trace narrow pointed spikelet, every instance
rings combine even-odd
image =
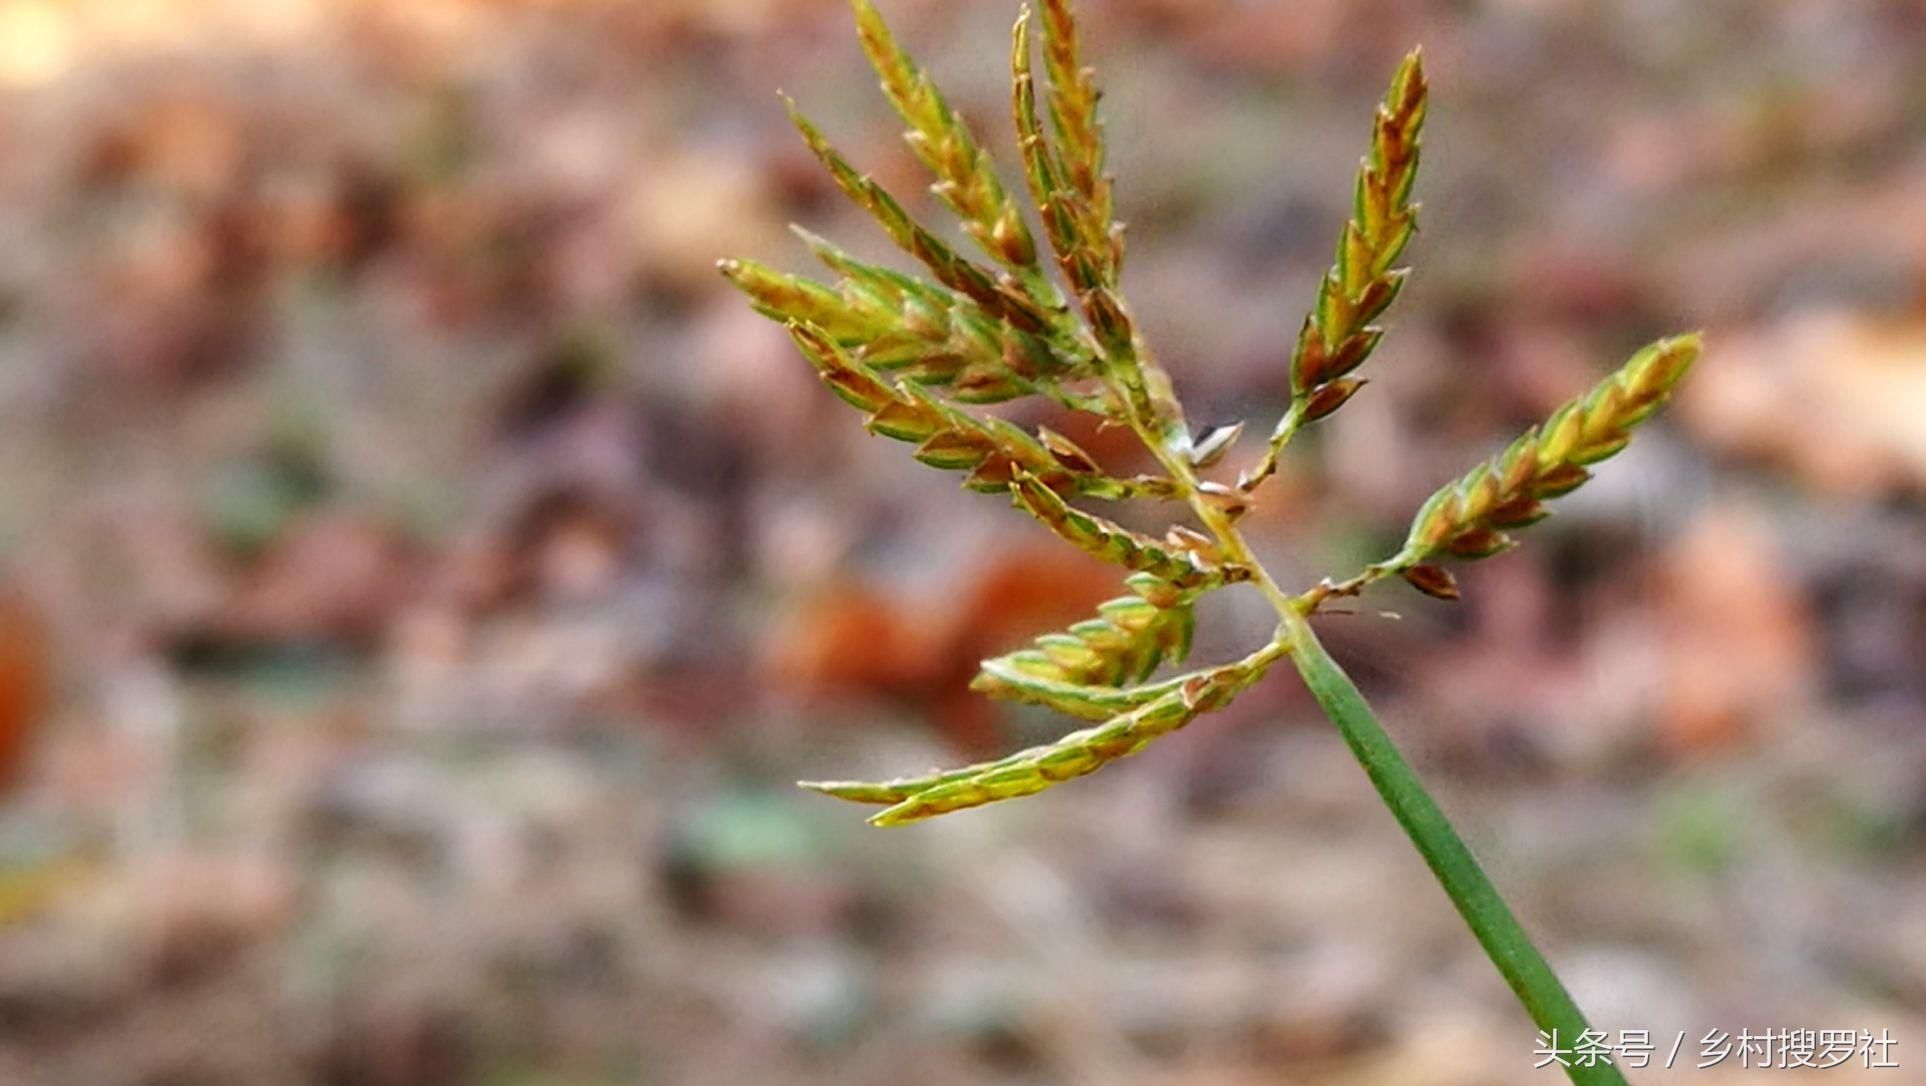
[[[912,149],[937,179],[932,191],[961,219],[964,229],[983,250],[1012,269],[1033,269],[1037,262],[1036,247],[1018,204],[1005,190],[991,162],[965,124],[930,79],[905,53],[870,0],[852,0],[861,44],[878,75],[882,90],[908,126],[907,139]]]
[[[1057,324],[1057,307],[1043,303],[967,259],[940,238],[916,222],[894,197],[867,175],[860,172],[831,145],[825,135],[788,98],[784,98],[791,120],[811,151],[828,170],[836,184],[853,202],[870,214],[899,248],[926,266],[938,282],[973,299],[989,313],[1010,321],[1026,331],[1038,332]]]
[[[1010,486],[1014,502],[1066,541],[1093,556],[1152,576],[1185,591],[1201,591],[1248,578],[1248,571],[1236,566],[1227,567],[1200,561],[1194,556],[1119,526],[1113,522],[1071,507],[1064,498],[1035,477],[1019,470]]]
[[[1402,286],[1406,272],[1392,267],[1416,230],[1417,206],[1410,201],[1418,167],[1421,130],[1426,111],[1427,91],[1420,52],[1413,51],[1400,66],[1374,119],[1372,146],[1360,168],[1354,190],[1353,213],[1340,235],[1334,264],[1321,281],[1317,301],[1304,326],[1292,364],[1293,391],[1306,396],[1356,368],[1369,355],[1382,333],[1370,324],[1392,303]]]
[[[1028,31],[1031,14],[1026,7],[1014,26],[1012,47],[1013,111],[1025,176],[1061,270],[1101,338],[1108,342],[1128,342],[1129,322],[1113,292],[1121,253],[1119,232],[1113,228],[1109,181],[1101,175],[1102,147],[1094,110],[1096,95],[1092,73],[1080,69],[1076,87],[1068,91],[1074,104],[1064,107],[1062,89],[1052,85],[1052,113],[1070,111],[1077,139],[1077,162],[1070,162],[1057,143],[1067,141],[1064,124],[1056,124],[1057,142],[1047,135],[1039,118]],[[1046,63],[1063,61],[1065,48],[1074,57],[1075,44],[1049,40],[1046,20]],[[1058,26],[1059,34],[1074,34],[1073,26]],[[1078,169],[1091,182],[1079,185]]]
[[[847,344],[874,333],[873,323],[856,312],[840,292],[831,287],[809,279],[780,272],[758,261],[746,259],[725,259],[717,262],[717,270],[749,299],[751,306],[759,313],[781,323],[795,322],[814,326],[840,343]]]
[[[1062,183],[1073,196],[1077,238],[1101,267],[1101,281],[1114,286],[1121,263],[1121,233],[1115,225],[1112,180],[1105,174],[1105,139],[1097,108],[1100,95],[1093,71],[1082,62],[1076,18],[1070,0],[1043,0],[1043,54],[1050,83],[1049,110],[1057,141]]]
[[[1128,686],[1102,686],[1053,681],[1025,671],[1005,658],[982,660],[980,672],[971,682],[971,690],[999,700],[1016,701],[1043,706],[1084,720],[1106,720],[1139,707],[1177,689],[1192,676],[1187,675],[1152,683]]]
[[[1046,64],[1051,67],[1053,118],[1061,141],[1075,146],[1061,153],[1046,136],[1037,115],[1036,92],[1028,34],[1030,13],[1026,7],[1014,26],[1012,47],[1013,111],[1027,181],[1064,279],[1068,282],[1089,329],[1103,348],[1109,376],[1123,397],[1130,417],[1145,421],[1165,446],[1181,455],[1189,455],[1189,430],[1168,376],[1137,339],[1135,324],[1116,285],[1122,257],[1121,232],[1113,223],[1109,180],[1102,175],[1102,133],[1094,112],[1097,96],[1092,72],[1078,66],[1073,20],[1067,5],[1052,3],[1046,11]]]
[[[1053,221],[1053,195],[1060,187],[1061,165],[1043,131],[1038,116],[1029,31],[1032,13],[1026,5],[1020,11],[1012,32],[1012,111],[1026,183],[1053,243],[1061,248],[1059,238],[1066,235],[1067,226]]]
[[[952,386],[959,401],[977,403],[997,402],[1040,391],[1060,396],[1057,383],[1085,378],[1093,373],[1093,361],[1079,344],[1062,353],[1051,341],[990,317],[969,298],[915,277],[859,261],[824,240],[800,229],[796,230],[821,260],[844,277],[834,287],[773,270],[753,260],[721,261],[719,268],[760,313],[782,322],[799,321],[819,327],[860,362],[921,383]]]
[[[1185,590],[1148,573],[1136,573],[1126,580],[1134,593],[1100,604],[1097,617],[1077,623],[1064,632],[1044,634],[1029,648],[996,659],[1014,672],[1051,682],[1088,686],[1122,686],[1140,682],[1164,662],[1179,663],[1188,655],[1194,624],[1194,602],[1198,592]]]
[[[975,301],[954,291],[859,260],[814,234],[797,227],[796,231],[822,263],[845,277],[846,284],[881,297],[882,309],[871,314],[884,332],[899,325],[914,333],[925,325],[934,325],[993,348],[1001,367],[1026,380],[1075,381],[1096,376],[1096,360],[1086,342],[1078,337],[1047,332],[1039,334],[998,318]],[[999,367],[997,359],[976,359],[974,367],[991,372]]]
[[[971,320],[968,313],[934,295],[914,295],[891,289],[882,279],[846,280],[834,287],[776,271],[753,260],[723,261],[719,270],[746,296],[757,311],[777,321],[806,323],[818,328],[861,363],[920,383],[955,386],[959,400],[981,403],[998,402],[1037,391],[1032,381],[1044,368],[1045,351],[1029,354],[1020,340],[1007,346],[997,326]],[[1027,375],[1008,364],[1006,355],[1025,359]]]
[[[1374,118],[1371,149],[1361,164],[1355,185],[1352,215],[1339,234],[1335,262],[1320,281],[1316,301],[1300,329],[1291,364],[1292,406],[1275,431],[1264,460],[1244,478],[1243,489],[1253,488],[1275,470],[1280,452],[1299,426],[1329,415],[1351,397],[1363,383],[1346,376],[1365,361],[1384,334],[1374,323],[1398,296],[1408,272],[1393,267],[1416,230],[1418,206],[1410,201],[1418,168],[1421,131],[1426,112],[1427,88],[1420,51],[1412,51],[1400,65]]]
[[[805,782],[803,787],[856,802],[893,804],[870,821],[877,826],[899,825],[1042,791],[1138,752],[1153,741],[1186,725],[1197,716],[1222,706],[1261,674],[1262,666],[1248,660],[1189,676],[1147,702],[1095,726],[1067,734],[1057,740],[997,760],[955,770],[885,782]]]
[[[1167,497],[1170,481],[1150,478],[1123,479],[1070,468],[1035,437],[1004,419],[975,417],[938,400],[920,386],[895,384],[849,355],[832,337],[815,325],[792,321],[788,327],[801,352],[813,363],[824,383],[846,402],[868,414],[867,427],[874,433],[919,445],[914,458],[935,468],[968,472],[964,486],[989,493],[1006,490],[1019,471],[1066,492],[1112,500],[1134,497]]]
[[[1499,552],[1512,544],[1507,531],[1526,526],[1548,514],[1544,502],[1573,490],[1590,478],[1588,466],[1616,454],[1629,443],[1633,429],[1660,409],[1701,352],[1700,336],[1692,334],[1657,341],[1636,353],[1621,368],[1583,395],[1561,406],[1546,422],[1524,433],[1503,452],[1432,495],[1415,517],[1406,545],[1392,565],[1402,573],[1434,557],[1478,558]]]

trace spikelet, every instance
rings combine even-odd
[[[1321,281],[1315,307],[1302,328],[1292,365],[1293,394],[1308,397],[1354,369],[1371,353],[1382,333],[1370,324],[1392,303],[1401,289],[1407,271],[1392,268],[1415,232],[1417,208],[1410,200],[1418,168],[1421,128],[1426,113],[1427,91],[1420,52],[1413,51],[1401,64],[1374,119],[1372,149],[1362,164],[1354,189],[1353,214],[1341,233],[1334,265]]]
[[[1133,593],[1100,604],[1097,617],[1076,623],[1065,631],[1042,635],[1030,647],[996,659],[1010,671],[1049,682],[1085,686],[1121,686],[1140,682],[1164,662],[1179,663],[1188,655],[1194,628],[1194,603],[1198,592],[1187,591],[1147,573],[1135,573],[1125,581]]]
[[[1097,108],[1100,93],[1095,83],[1094,70],[1083,65],[1074,11],[1068,0],[1043,0],[1045,69],[1050,81],[1050,113],[1061,149],[1061,158],[1069,185],[1087,208],[1098,233],[1109,234],[1113,207],[1111,179],[1104,173],[1105,143]]]
[[[937,469],[966,471],[965,487],[984,492],[1005,491],[1020,470],[1048,486],[1088,497],[1116,500],[1135,497],[1169,497],[1172,491],[1169,480],[1144,477],[1122,479],[1093,472],[1089,463],[1068,464],[1044,442],[1004,419],[980,419],[938,400],[920,386],[896,384],[849,356],[827,332],[812,324],[792,321],[788,327],[799,348],[817,369],[820,379],[842,399],[870,415],[865,426],[873,433],[918,445],[914,458]]]
[[[1055,681],[1025,671],[1005,657],[983,660],[977,676],[972,680],[971,689],[995,699],[1040,705],[1083,720],[1105,720],[1140,707],[1178,688],[1190,676],[1182,676],[1153,683],[1125,686],[1089,685]]]
[[[907,56],[870,0],[852,0],[862,47],[878,75],[883,92],[908,126],[907,143],[937,179],[931,190],[961,219],[964,231],[986,252],[1012,270],[1031,272],[1037,269],[1037,249],[1018,204],[1005,190],[990,159],[929,77]]]
[[[1059,493],[1019,468],[1010,486],[1014,504],[1025,510],[1066,541],[1093,556],[1151,576],[1181,590],[1193,593],[1248,579],[1251,573],[1241,566],[1219,564],[1201,559],[1191,548],[1196,544],[1176,537],[1166,544],[1126,529],[1109,520],[1071,507]]]
[[[898,247],[928,267],[937,281],[977,302],[987,313],[1007,320],[1026,331],[1038,332],[1063,326],[1057,307],[1038,300],[1019,287],[1004,281],[956,252],[954,248],[913,220],[893,196],[847,161],[791,100],[784,99],[791,119],[813,154],[823,163],[840,189],[860,207],[869,213]]]
[[[1092,186],[1101,193],[1101,213],[1072,175],[1076,168],[1050,141],[1039,120],[1028,30],[1031,12],[1024,8],[1014,26],[1012,50],[1013,112],[1026,179],[1064,278],[1070,285],[1094,334],[1119,361],[1127,363],[1135,353],[1135,328],[1126,306],[1115,289],[1118,251],[1112,249],[1116,235],[1109,221],[1109,185],[1101,176],[1101,130],[1095,118],[1096,93],[1091,72],[1080,70],[1067,94],[1073,103],[1059,106],[1067,91],[1052,87],[1052,106],[1070,116],[1078,145],[1074,153],[1086,170],[1095,170]],[[1058,5],[1047,22],[1046,63],[1065,63],[1075,58],[1074,25],[1067,10]]]
[[[1013,31],[1013,109],[1026,170],[1025,175],[1066,278],[1080,295],[1093,291],[1109,292],[1116,285],[1122,262],[1122,231],[1114,221],[1112,181],[1104,172],[1105,145],[1097,108],[1099,95],[1092,70],[1082,65],[1073,10],[1064,0],[1045,0],[1043,16],[1043,52],[1050,85],[1048,102],[1055,142],[1046,138],[1038,118],[1035,85],[1028,38],[1030,10],[1023,10]]]
[[[1220,462],[1240,438],[1245,428],[1245,423],[1240,421],[1233,424],[1207,427],[1198,434],[1192,443],[1187,458],[1193,467],[1200,469],[1210,468]]]
[[[1030,11],[1024,10],[1014,26],[1012,51],[1013,111],[1028,182],[1062,273],[1072,290],[1087,324],[1104,351],[1107,373],[1121,393],[1128,416],[1178,455],[1189,455],[1191,438],[1171,382],[1137,335],[1135,323],[1116,285],[1122,257],[1121,231],[1113,223],[1109,180],[1102,175],[1102,131],[1095,112],[1097,97],[1093,73],[1079,66],[1073,16],[1065,3],[1052,2],[1045,10],[1045,62],[1052,79],[1051,110],[1063,149],[1054,148],[1038,120],[1034,77],[1028,35]]]
[[[1419,162],[1420,134],[1426,111],[1427,89],[1420,51],[1412,51],[1400,65],[1374,118],[1371,150],[1361,164],[1354,191],[1353,212],[1340,234],[1334,265],[1320,281],[1316,303],[1301,327],[1291,365],[1292,406],[1274,432],[1266,455],[1240,482],[1241,489],[1251,489],[1275,471],[1281,450],[1300,426],[1331,414],[1357,392],[1365,382],[1348,376],[1372,353],[1384,332],[1372,324],[1399,295],[1408,270],[1393,267],[1415,232],[1418,206],[1410,201]]]
[[[1054,249],[1060,254],[1075,246],[1075,222],[1068,217],[1058,194],[1064,190],[1063,167],[1043,131],[1038,117],[1029,32],[1031,11],[1025,6],[1013,27],[1012,54],[1012,108],[1025,180]],[[1075,284],[1079,277],[1071,275],[1071,282]]]
[[[1561,406],[1546,422],[1529,430],[1498,455],[1434,494],[1418,511],[1401,554],[1385,565],[1427,593],[1454,599],[1456,589],[1445,570],[1428,563],[1437,556],[1476,560],[1513,546],[1509,531],[1532,524],[1549,514],[1544,502],[1570,492],[1591,478],[1587,467],[1614,455],[1628,445],[1634,428],[1662,407],[1674,387],[1699,357],[1701,338],[1694,334],[1660,340],[1635,353],[1624,365],[1585,394]]]
[[[834,287],[774,270],[752,260],[724,260],[718,265],[725,276],[749,297],[753,308],[774,320],[807,322],[823,330],[859,362],[921,383],[950,386],[961,402],[994,403],[1041,391],[1080,406],[1083,402],[1062,392],[1062,383],[1092,376],[1095,365],[1087,350],[1073,343],[1070,352],[1060,351],[1051,341],[991,317],[969,298],[923,280],[858,260],[822,239],[796,228],[824,264],[844,276]]]
[[[994,344],[999,361],[982,360],[972,371],[989,377],[999,372],[1013,374],[1025,382],[1039,382],[1042,390],[1074,408],[1102,412],[1101,406],[1094,401],[1067,396],[1060,392],[1061,384],[1095,377],[1098,363],[1086,338],[1054,330],[1034,334],[1012,323],[999,321],[974,301],[911,276],[862,262],[808,231],[795,228],[823,264],[844,276],[847,283],[880,298],[885,308],[892,303],[898,307],[894,313],[882,311],[875,314],[882,326],[900,325],[912,332],[924,325],[941,326],[943,313],[948,313],[951,330],[979,343]]]
[[[803,787],[855,802],[892,804],[869,821],[878,826],[898,825],[1042,791],[1136,753],[1154,740],[1180,728],[1202,714],[1221,707],[1261,675],[1269,659],[1255,658],[1188,676],[1171,684],[1155,697],[1096,726],[1070,733],[1055,741],[990,762],[929,775],[884,782],[804,782]]]

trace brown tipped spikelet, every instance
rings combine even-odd
[[[1358,367],[1375,347],[1382,332],[1371,324],[1399,294],[1406,272],[1393,267],[1416,230],[1417,207],[1410,200],[1418,168],[1421,127],[1426,113],[1427,91],[1420,54],[1414,51],[1402,62],[1374,119],[1372,146],[1361,167],[1355,185],[1352,217],[1344,226],[1337,246],[1335,263],[1320,282],[1317,300],[1301,331],[1291,367],[1293,393],[1307,397]]]
[[[1000,402],[1039,391],[1063,399],[1062,383],[1091,377],[1093,361],[1088,351],[1073,342],[1066,346],[990,316],[972,300],[937,285],[855,259],[823,239],[798,231],[825,265],[843,277],[833,286],[776,271],[754,261],[723,261],[721,270],[759,312],[776,320],[814,324],[862,363],[921,383],[952,386],[959,401],[974,403]]]
[[[940,283],[972,298],[988,312],[1029,332],[1049,329],[1055,319],[1054,307],[1016,288],[966,258],[914,220],[887,191],[844,159],[817,127],[798,110],[793,102],[786,101],[792,121],[813,153],[824,164],[841,190],[855,203],[869,213],[897,246],[926,266]]]
[[[844,401],[869,414],[867,428],[877,434],[918,445],[914,458],[935,468],[966,471],[965,487],[990,493],[1006,490],[1020,471],[1048,486],[1087,496],[1112,499],[1165,496],[1170,482],[1151,478],[1122,479],[1094,473],[1066,464],[1041,441],[1004,419],[976,417],[941,402],[920,386],[895,384],[848,355],[829,334],[813,324],[791,322],[789,330],[801,350],[817,368],[821,380]]]
[[[1134,593],[1101,603],[1097,617],[1077,623],[1064,632],[1045,634],[1036,640],[1033,647],[997,659],[1010,671],[1055,683],[1111,687],[1140,682],[1162,663],[1179,663],[1188,655],[1194,628],[1194,602],[1199,592],[1184,590],[1145,572],[1126,579]]]
[[[1065,0],[1052,0],[1046,5],[1044,53],[1051,83],[1050,108],[1057,141],[1053,144],[1039,121],[1028,31],[1031,12],[1023,10],[1012,33],[1013,111],[1028,184],[1062,273],[1103,353],[1113,385],[1125,403],[1127,414],[1174,452],[1186,452],[1191,440],[1169,378],[1137,338],[1135,324],[1116,284],[1122,261],[1122,227],[1114,222],[1110,180],[1103,173],[1102,127],[1097,118],[1094,73],[1080,66],[1073,11]]]
[[[852,0],[861,44],[880,79],[882,90],[908,126],[906,138],[913,151],[938,179],[931,189],[960,219],[964,229],[983,250],[1012,269],[1032,269],[1036,263],[1036,248],[1018,203],[1007,194],[989,158],[928,76],[907,56],[870,0]]]
[[[1234,565],[1229,567],[1204,561],[1186,549],[1186,542],[1176,538],[1166,544],[1132,532],[1106,519],[1074,509],[1062,496],[1035,477],[1019,471],[1010,486],[1015,504],[1030,513],[1067,542],[1096,557],[1155,577],[1161,581],[1190,592],[1205,590],[1235,581],[1248,579],[1248,571]]]
[[[1408,581],[1411,569],[1435,557],[1484,558],[1514,545],[1507,532],[1533,524],[1548,514],[1544,503],[1577,488],[1591,477],[1587,467],[1620,452],[1630,441],[1633,429],[1657,411],[1700,354],[1700,337],[1688,335],[1658,341],[1644,348],[1586,394],[1561,406],[1545,423],[1527,431],[1500,454],[1439,491],[1419,510],[1398,561]]]
[[[1420,51],[1412,51],[1400,65],[1375,116],[1370,150],[1362,163],[1355,183],[1352,215],[1340,233],[1334,264],[1320,281],[1315,305],[1301,325],[1291,363],[1292,406],[1273,434],[1265,458],[1240,481],[1243,489],[1252,489],[1275,471],[1281,451],[1299,427],[1329,415],[1357,392],[1364,382],[1347,376],[1370,356],[1384,333],[1374,323],[1399,295],[1408,272],[1394,267],[1416,230],[1418,206],[1411,200],[1419,163],[1420,135],[1427,108],[1427,90]]]
[[[891,805],[870,820],[878,826],[898,825],[1042,791],[1136,753],[1155,739],[1185,726],[1199,715],[1219,708],[1262,674],[1270,659],[1257,657],[1205,671],[1162,686],[1156,696],[1098,725],[1065,735],[1057,740],[997,760],[955,770],[886,782],[804,782],[803,787],[855,802]]]
[[[1094,71],[1082,65],[1073,12],[1067,0],[1045,0],[1043,14],[1043,52],[1049,84],[1048,109],[1054,141],[1047,137],[1038,116],[1028,34],[1030,12],[1025,8],[1014,29],[1013,52],[1014,112],[1029,185],[1066,278],[1079,294],[1114,287],[1122,266],[1122,229],[1115,221],[1111,178],[1104,171],[1105,152]]]
[[[837,184],[923,271],[916,275],[864,262],[806,231],[797,232],[830,273],[820,282],[740,259],[719,266],[757,311],[785,325],[826,386],[865,414],[869,431],[914,445],[917,461],[963,474],[966,489],[1003,494],[1074,548],[1127,569],[1129,593],[1100,605],[1097,615],[983,664],[971,686],[986,696],[1047,707],[1093,725],[996,761],[887,782],[821,782],[806,786],[851,801],[887,805],[875,823],[896,825],[1043,790],[1116,761],[1227,702],[1299,647],[1321,602],[1395,575],[1430,595],[1455,600],[1460,590],[1442,560],[1487,557],[1512,545],[1511,531],[1544,515],[1544,502],[1586,481],[1589,466],[1623,448],[1632,428],[1658,408],[1698,353],[1695,336],[1662,341],[1423,506],[1401,551],[1348,579],[1288,596],[1259,564],[1237,526],[1295,431],[1336,411],[1366,384],[1355,372],[1383,336],[1378,322],[1405,282],[1398,263],[1416,228],[1415,182],[1427,89],[1419,53],[1404,58],[1378,111],[1334,258],[1296,340],[1289,373],[1292,401],[1260,461],[1233,486],[1200,476],[1225,460],[1244,427],[1234,420],[1192,435],[1171,381],[1146,344],[1122,294],[1123,247],[1093,72],[1085,65],[1070,0],[1040,0],[1040,45],[1032,41],[1033,14],[1025,8],[1012,31],[1012,106],[1025,185],[1054,261],[1042,260],[1022,208],[958,113],[901,47],[871,0],[852,0],[862,45],[941,201],[990,260],[978,263],[914,220],[894,197],[848,162],[791,102],[793,123]],[[1278,611],[1280,627],[1269,643],[1239,661],[1160,679],[1155,672],[1188,656],[1200,597],[1235,583],[1253,583]],[[1135,434],[1163,474],[1118,478],[1064,435],[963,409],[1039,395]],[[1148,535],[1073,505],[1073,501],[1181,500],[1195,522]]]

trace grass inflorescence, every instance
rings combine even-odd
[[[1334,256],[1295,339],[1288,376],[1291,398],[1258,458],[1231,483],[1205,478],[1242,435],[1242,424],[1192,433],[1171,380],[1142,336],[1123,295],[1124,235],[1106,162],[1096,74],[1084,63],[1070,0],[1043,0],[1038,43],[1026,8],[1012,31],[1012,106],[1023,180],[1040,232],[967,124],[896,39],[871,0],[852,0],[861,43],[938,197],[982,256],[971,258],[913,219],[895,197],[849,162],[791,102],[793,123],[842,191],[924,270],[920,275],[865,263],[799,228],[800,235],[834,278],[823,283],[747,261],[724,260],[720,268],[761,313],[785,325],[826,386],[865,415],[870,431],[913,444],[918,461],[963,474],[967,489],[1002,494],[1070,545],[1122,568],[1125,591],[1088,619],[983,665],[972,687],[988,696],[1037,704],[1091,723],[1054,741],[981,764],[882,782],[809,782],[804,786],[845,800],[885,806],[872,822],[894,826],[1031,794],[1094,771],[1229,703],[1282,659],[1291,659],[1498,967],[1542,1028],[1576,1035],[1586,1027],[1575,1006],[1346,677],[1320,646],[1308,621],[1327,603],[1396,576],[1429,595],[1454,600],[1460,591],[1443,562],[1494,556],[1630,440],[1632,429],[1659,409],[1700,352],[1696,335],[1667,338],[1644,348],[1606,379],[1436,494],[1419,509],[1401,549],[1351,575],[1288,593],[1254,557],[1238,526],[1300,429],[1336,412],[1365,386],[1358,372],[1385,335],[1380,323],[1409,274],[1399,263],[1417,229],[1416,181],[1429,88],[1417,50],[1398,64],[1375,118]],[[1277,610],[1277,633],[1242,659],[1158,678],[1157,670],[1185,662],[1201,595],[1247,581]],[[1159,474],[1118,476],[1063,436],[965,409],[1037,395],[1135,433],[1160,467]],[[1153,538],[1073,503],[1156,500],[1184,508],[1195,522]],[[1622,1082],[1608,1067],[1570,1070],[1575,1081]]]

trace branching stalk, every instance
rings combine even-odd
[[[1296,432],[1341,408],[1365,383],[1353,374],[1384,335],[1377,322],[1401,290],[1406,271],[1396,266],[1416,228],[1415,180],[1428,91],[1419,52],[1404,58],[1378,111],[1334,261],[1298,334],[1289,376],[1293,399],[1258,460],[1231,486],[1201,477],[1235,442],[1241,423],[1193,437],[1171,380],[1143,339],[1121,292],[1122,224],[1115,221],[1093,73],[1082,64],[1070,0],[1045,0],[1042,46],[1049,93],[1039,96],[1026,11],[1013,30],[1012,103],[1025,174],[1061,288],[981,145],[891,33],[870,0],[852,0],[866,50],[942,200],[1001,272],[964,259],[835,151],[798,112],[797,126],[834,178],[935,281],[866,264],[811,236],[812,248],[841,279],[833,288],[747,262],[723,261],[722,270],[760,312],[786,325],[826,386],[865,414],[871,431],[916,445],[917,460],[964,473],[967,489],[1003,494],[1069,544],[1126,570],[1129,593],[1101,604],[1096,615],[984,664],[972,688],[991,696],[1050,707],[1091,725],[991,762],[877,782],[814,782],[804,786],[852,802],[885,805],[872,823],[895,826],[1044,791],[1120,760],[1233,700],[1287,655],[1505,980],[1541,1030],[1576,1041],[1589,1025],[1349,679],[1319,644],[1310,622],[1323,604],[1396,576],[1435,598],[1457,599],[1458,587],[1441,561],[1488,558],[1514,545],[1511,533],[1547,516],[1547,503],[1589,480],[1592,466],[1626,447],[1634,428],[1658,410],[1699,354],[1696,335],[1660,340],[1423,504],[1398,552],[1350,576],[1289,594],[1259,560],[1237,524]],[[1118,478],[1063,436],[965,412],[939,397],[962,403],[990,403],[1040,394],[1129,427],[1164,471],[1161,477]],[[1188,655],[1199,596],[1248,580],[1277,612],[1275,635],[1242,659],[1161,679],[1154,674]],[[1144,497],[1183,500],[1204,532],[1178,525],[1160,540],[1073,504]],[[1606,1064],[1566,1069],[1580,1086],[1622,1086],[1622,1076]]]

